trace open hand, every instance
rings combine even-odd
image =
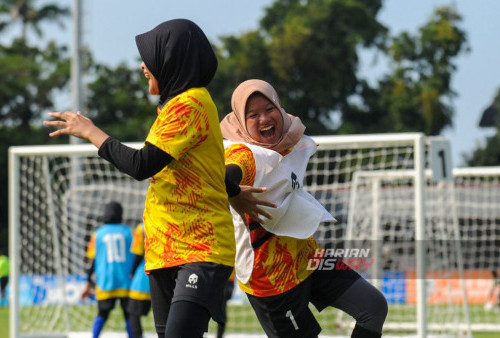
[[[252,193],[261,193],[266,191],[266,188],[262,187],[256,187],[241,185],[241,192],[237,195],[228,199],[233,209],[239,213],[244,222],[247,227],[248,225],[247,219],[245,214],[248,214],[250,218],[262,224],[265,221],[259,216],[263,216],[269,219],[273,219],[271,215],[262,209],[257,206],[261,205],[269,207],[276,208],[276,206],[274,203],[256,198]]]
[[[99,148],[103,141],[110,136],[94,125],[94,124],[90,119],[84,116],[79,112],[76,113],[69,111],[63,112],[52,112],[48,114],[49,116],[57,119],[58,120],[44,121],[42,123],[46,126],[58,127],[59,129],[49,134],[49,136],[54,137],[62,135],[70,135],[90,141]]]

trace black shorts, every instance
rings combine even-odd
[[[342,271],[334,270],[326,271],[320,270],[316,270],[313,274],[300,284],[284,293],[268,297],[259,297],[248,295],[248,298],[257,316],[260,323],[268,337],[273,338],[282,338],[295,337],[299,338],[317,337],[321,331],[321,327],[315,318],[309,307],[309,301],[320,311],[334,303],[336,299],[342,295],[354,282],[360,278],[359,274],[352,270],[346,270]]]
[[[195,263],[190,263],[180,266],[155,270],[151,271],[149,276],[151,293],[155,318],[158,316],[167,318],[170,304],[180,301],[189,301],[201,305],[207,309],[212,317],[217,322],[224,322],[224,291],[226,283],[231,273],[233,268],[225,265],[208,262],[199,262]],[[159,314],[158,311],[167,313]]]
[[[127,303],[127,310],[129,314],[139,316],[144,316],[148,314],[151,308],[151,301],[149,300],[142,300],[132,299],[130,297]]]
[[[126,317],[127,312],[127,308],[128,298],[109,298],[111,299],[99,300],[97,301],[98,307],[99,315],[105,317],[112,311],[115,306],[116,301],[119,300],[124,316]]]
[[[229,301],[232,297],[232,296],[234,289],[234,283],[236,282],[228,280],[226,283],[224,290],[224,297],[223,295],[224,302],[225,302]]]

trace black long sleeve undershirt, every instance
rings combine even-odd
[[[95,265],[95,261],[96,260],[92,259],[88,266],[87,271],[87,279],[88,283],[89,283],[93,286],[94,286],[94,282],[92,278],[93,273],[94,274]]]
[[[146,141],[144,148],[138,149],[130,148],[122,143],[114,137],[108,137],[101,146],[98,151],[98,155],[112,164],[121,171],[129,175],[139,181],[146,179],[153,176],[159,172],[174,159],[171,155],[165,152],[159,148]],[[241,171],[239,167],[232,165],[240,171],[240,180],[228,179],[228,172],[226,171],[225,183],[226,185],[226,191],[229,197],[233,197],[239,194],[241,190],[236,182],[241,181]]]
[[[140,181],[153,176],[159,172],[174,159],[172,156],[153,145],[148,142],[146,142],[144,147],[140,149],[134,149],[125,145],[118,140],[112,137],[108,137],[104,142],[99,149],[98,154],[100,156],[111,163],[121,171]]]
[[[134,255],[134,260],[131,271],[131,276],[135,275],[135,272],[138,267],[141,263],[143,261],[144,257],[143,255]]]
[[[234,164],[228,164],[230,165],[226,165],[226,178],[225,176],[226,184],[229,182],[232,184],[239,186],[240,183],[242,179],[243,174],[241,168],[238,166]]]
[[[226,191],[229,197],[233,197],[239,194],[241,191],[239,184],[241,181],[242,177],[242,173],[241,169],[237,165],[231,164],[226,166],[226,172],[225,179]]]

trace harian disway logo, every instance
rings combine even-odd
[[[191,288],[197,289],[197,285],[196,285],[198,280],[198,276],[197,275],[193,273],[188,278],[188,284],[186,284],[186,287]]]

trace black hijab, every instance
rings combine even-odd
[[[194,23],[185,19],[173,19],[165,22],[145,33],[136,36],[136,42],[141,58],[158,82],[160,93],[160,104],[164,103],[173,97],[191,88],[204,87],[212,80],[217,68],[217,59],[209,41],[202,30]]]

